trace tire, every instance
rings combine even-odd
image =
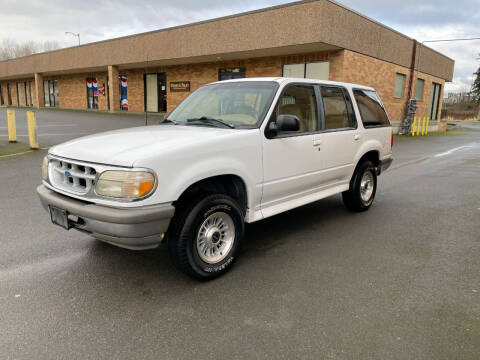
[[[234,199],[226,195],[220,194],[206,196],[195,201],[189,201],[189,205],[181,206],[178,213],[174,218],[168,236],[168,247],[171,259],[176,267],[185,274],[200,280],[210,280],[222,275],[229,271],[233,265],[239,253],[244,235],[244,217],[242,211]]]
[[[365,161],[360,164],[357,167],[350,183],[350,189],[342,193],[343,202],[348,209],[355,212],[362,212],[368,210],[374,201],[377,187],[377,180],[376,169],[374,165],[371,161]]]

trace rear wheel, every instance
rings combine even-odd
[[[345,206],[352,211],[360,212],[368,210],[374,201],[377,185],[377,180],[376,169],[374,165],[371,161],[365,161],[357,167],[350,183],[350,189],[347,191],[342,193],[342,196]]]
[[[235,200],[226,195],[218,194],[207,196],[196,201],[191,201],[189,206],[181,206],[178,213],[175,217],[168,235],[168,248],[174,264],[179,270],[195,278],[203,280],[209,280],[224,274],[231,268],[239,252],[244,233],[244,222],[243,213]]]

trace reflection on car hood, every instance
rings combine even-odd
[[[56,146],[50,149],[49,153],[61,157],[89,162],[121,166],[132,166],[135,161],[144,157],[167,150],[185,147],[194,143],[230,134],[239,130],[224,128],[201,126],[159,125],[153,126],[132,128],[113,131],[78,138]]]

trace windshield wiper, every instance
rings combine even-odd
[[[162,123],[173,123],[175,125],[179,124],[176,122],[178,121],[174,121],[176,120],[166,118],[166,119],[163,120]]]
[[[195,118],[189,119],[186,121],[189,123],[193,123],[195,122],[200,123],[204,123],[206,122],[211,124],[214,123],[220,124],[222,125],[233,129],[235,126],[220,119],[211,118],[204,116],[203,116],[199,118]]]

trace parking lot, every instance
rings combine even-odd
[[[101,243],[79,232],[66,232],[51,224],[35,193],[40,177],[41,162],[46,150],[0,159],[0,358],[13,359],[93,358],[98,359],[405,359],[479,359],[480,346],[480,123],[468,123],[458,135],[398,139],[394,147],[394,162],[391,169],[381,175],[375,204],[367,213],[353,214],[345,209],[338,195],[247,226],[245,251],[232,271],[217,280],[206,283],[196,282],[175,271],[165,247],[142,252],[133,252]],[[145,124],[145,117],[44,110],[37,113],[39,142],[42,148],[76,137],[101,131]],[[24,110],[17,112],[17,133],[20,141],[27,141]],[[6,116],[4,108],[0,112],[0,140],[7,140]],[[150,117],[148,125],[157,124],[158,118]]]

